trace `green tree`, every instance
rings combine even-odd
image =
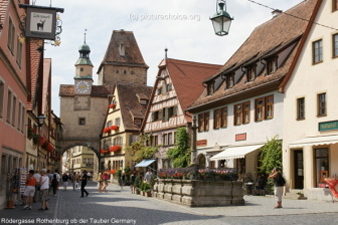
[[[137,141],[132,143],[131,145],[126,147],[125,149],[132,155],[134,155],[133,158],[134,161],[139,162],[143,160],[144,159],[149,159],[153,158],[158,149],[159,146],[146,146],[146,143],[149,142],[150,138],[150,136],[148,135],[140,135]]]
[[[275,167],[283,168],[282,167],[282,142],[281,140],[277,140],[277,137],[275,137],[270,140],[264,145],[262,150],[260,159],[261,165],[259,168],[259,172],[263,174],[270,174],[271,170]]]
[[[191,155],[190,157],[189,140],[189,135],[186,130],[186,128],[182,127],[183,128],[178,128],[176,134],[176,138],[175,147],[168,150],[167,153],[168,158],[172,160],[173,162],[173,166],[176,168],[180,168],[189,166]]]

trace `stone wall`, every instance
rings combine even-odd
[[[244,182],[232,181],[194,180],[165,179],[156,179],[154,187],[154,197],[165,200],[184,205],[192,207],[211,206],[243,205],[244,205],[244,192],[242,187]]]

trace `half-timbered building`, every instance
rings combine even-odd
[[[170,148],[174,146],[175,140],[175,132],[178,127],[187,127],[189,133],[190,132],[192,117],[186,110],[201,93],[203,89],[202,82],[207,78],[214,74],[220,69],[220,65],[201,63],[168,58],[164,58],[160,64],[154,87],[151,96],[150,102],[147,111],[142,130],[144,134],[151,136],[151,146],[160,146],[157,155],[157,167],[158,169],[171,167],[171,162],[167,158],[166,152]]]

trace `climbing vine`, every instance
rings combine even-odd
[[[187,133],[186,128],[182,127],[177,129],[175,137],[176,139],[175,146],[174,148],[170,148],[167,152],[167,157],[172,160],[173,164],[173,167],[178,168],[180,168],[189,166],[190,162],[190,157],[189,138],[189,134]]]
[[[259,172],[262,174],[269,174],[274,167],[277,167],[282,168],[282,142],[281,140],[277,140],[277,137],[275,137],[270,140],[263,146],[260,159],[261,165],[259,168]]]
[[[150,159],[154,157],[156,152],[158,151],[158,147],[160,146],[147,146],[146,143],[148,143],[150,140],[150,136],[148,135],[141,135],[138,140],[134,142],[129,146],[126,147],[126,150],[132,155],[134,155],[133,158],[134,161],[139,162],[143,160],[144,159]]]

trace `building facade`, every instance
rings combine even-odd
[[[105,170],[116,170],[123,169],[126,167],[133,169],[135,165],[132,152],[126,151],[126,147],[131,145],[133,142],[137,141],[140,134],[141,127],[149,100],[152,89],[152,87],[148,87],[144,85],[125,84],[125,83],[120,84],[116,83],[114,87],[111,102],[108,107],[108,112],[104,128],[103,129],[101,137],[101,162],[103,163],[102,167]]]
[[[338,1],[326,0],[318,0],[315,17],[311,20],[307,38],[304,41],[302,51],[299,52],[299,60],[294,66],[294,70],[282,87],[285,93],[284,104],[285,109],[284,112],[283,164],[284,172],[287,178],[289,189],[295,189],[304,190],[305,195],[310,199],[322,199],[331,200],[331,196],[323,179],[330,177],[335,177],[338,173],[338,106],[335,99],[338,94],[336,86],[338,74],[337,68],[338,62],[338,34],[337,29],[331,29],[338,26]]]
[[[174,147],[175,141],[175,133],[177,128],[186,127],[188,133],[191,133],[192,119],[192,115],[186,112],[189,105],[200,95],[203,90],[203,86],[201,84],[206,78],[217,72],[221,66],[217,65],[166,58],[159,64],[159,69],[154,86],[144,122],[142,126],[142,132],[147,135],[151,135],[151,146],[159,146],[158,152],[156,156],[158,169],[172,167],[171,162],[167,157],[167,149]]]
[[[255,28],[249,37],[225,64],[220,71],[204,82],[206,88],[197,100],[187,109],[196,116],[198,122],[197,141],[197,161],[199,165],[204,165],[211,168],[236,168],[241,179],[256,179],[261,149],[267,141],[272,139],[283,140],[283,130],[284,94],[279,91],[279,87],[291,69],[292,63],[296,60],[295,56],[307,26],[307,22],[288,15],[297,15],[306,20],[310,18],[314,11],[315,1],[304,1],[282,14],[277,14],[270,20]]]
[[[27,86],[29,70],[29,64],[27,64],[27,57],[29,50],[29,43],[23,39],[20,39],[22,32],[19,28],[20,24],[20,16],[26,13],[24,9],[19,8],[19,1],[6,1],[0,1],[0,133],[0,153],[1,157],[0,168],[0,208],[6,207],[6,192],[9,187],[7,179],[14,173],[14,169],[19,168],[24,166],[25,156],[25,144],[27,100],[29,93]]]
[[[114,30],[110,40],[103,60],[98,70],[99,83],[108,87],[111,93],[109,105],[107,103],[107,115],[104,126],[102,127],[101,142],[101,150],[102,164],[101,168],[105,170],[118,170],[126,167],[133,168],[135,164],[132,153],[125,150],[125,148],[137,140],[141,130],[141,125],[143,121],[150,96],[152,88],[147,86],[147,73],[148,67],[144,60],[134,35],[132,31]]]

